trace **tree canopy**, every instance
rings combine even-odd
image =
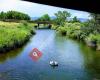
[[[55,21],[57,25],[65,26],[64,25],[65,21],[67,21],[67,18],[71,16],[71,14],[69,12],[65,11],[57,11],[59,12],[55,13],[56,18]]]
[[[0,15],[0,19],[10,19],[23,20],[30,20],[30,16],[24,13],[19,12],[15,11],[9,11],[7,12],[1,12]]]
[[[91,31],[94,33],[100,33],[100,14],[96,14],[92,13],[89,15],[93,18],[89,21],[88,22],[88,26],[91,27]]]
[[[72,23],[76,22],[80,22],[77,17],[78,16],[74,16],[71,22],[74,22]]]
[[[51,19],[49,15],[47,14],[45,14],[38,19],[40,21],[50,21]]]

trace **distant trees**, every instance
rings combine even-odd
[[[71,22],[74,22],[72,23],[76,22],[80,22],[77,17],[78,16],[74,16]]]
[[[55,13],[56,19],[55,18],[55,23],[60,26],[64,26],[64,25],[67,20],[67,18],[71,16],[71,14],[69,12],[65,11],[57,11],[59,12]]]
[[[30,20],[30,16],[26,14],[20,12],[14,11],[9,11],[7,12],[1,12],[0,15],[0,19],[10,19],[23,20]]]
[[[57,11],[59,12],[55,13],[56,18],[55,19],[51,19],[51,17],[47,14],[45,14],[35,21],[51,21],[58,25],[59,26],[64,26],[64,25],[67,20],[67,18],[71,16],[71,14],[69,12],[65,11]]]
[[[0,14],[0,19],[5,19],[6,17],[6,13],[4,13],[3,10]]]
[[[50,21],[51,19],[49,15],[47,14],[45,14],[39,18],[38,21]]]

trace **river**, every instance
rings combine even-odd
[[[37,30],[35,35],[30,39],[30,41],[21,48],[7,52],[9,53],[0,54],[0,80],[100,80],[100,52],[90,48],[83,43],[81,42],[69,39],[66,37],[58,35],[56,33],[54,30],[44,29],[40,30]],[[42,55],[39,60],[35,61],[29,56],[29,55],[33,48],[38,48],[42,53]],[[49,61],[51,60],[55,60],[58,61],[59,65],[59,66],[54,68],[49,65]]]

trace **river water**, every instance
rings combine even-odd
[[[35,35],[30,39],[30,41],[21,48],[14,50],[4,54],[0,54],[0,80],[100,80],[100,51],[95,51],[95,50],[90,48],[81,42],[69,39],[68,38],[63,36],[57,35],[55,31],[53,30],[45,29],[47,30],[41,29],[43,30],[37,30]],[[39,60],[35,61],[29,56],[29,55],[33,48],[38,48],[42,53],[42,55]],[[59,66],[54,68],[49,65],[49,61],[51,60],[55,60],[58,61],[59,65]]]

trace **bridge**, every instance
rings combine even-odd
[[[38,29],[43,28],[41,29],[45,28],[49,29],[53,26],[51,25],[54,24],[53,22],[49,21],[29,21],[36,24],[35,27],[36,28]],[[43,25],[43,27],[40,26]]]

